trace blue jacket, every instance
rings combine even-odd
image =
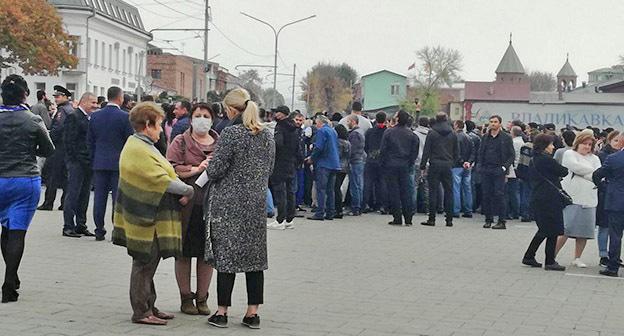
[[[189,116],[184,116],[184,117],[178,120],[172,128],[172,130],[170,136],[170,142],[174,142],[173,141],[177,135],[183,134],[186,130],[190,128],[190,120]]]
[[[604,178],[608,181],[606,190],[605,203],[605,210],[610,211],[624,211],[624,151],[620,151],[607,157],[601,167],[593,173],[593,180],[597,185]]]
[[[128,137],[134,133],[134,131],[129,120],[129,114],[114,105],[109,105],[93,113],[89,123],[88,140],[92,161],[93,170],[110,170],[115,171],[119,170],[119,157]]]
[[[325,125],[318,130],[315,137],[314,148],[311,157],[315,167],[328,169],[337,171],[341,169],[340,161],[338,151],[338,139],[336,131],[328,125]]]

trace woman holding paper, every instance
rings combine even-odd
[[[203,220],[203,200],[206,188],[200,180],[201,175],[209,164],[219,136],[211,127],[215,116],[210,106],[204,103],[199,103],[192,107],[191,126],[186,132],[175,137],[167,151],[167,158],[174,167],[177,174],[184,182],[194,187],[195,191],[193,199],[184,198],[180,201],[184,206],[182,210],[182,256],[176,259],[175,266],[176,278],[180,292],[181,300],[181,312],[192,315],[209,315],[210,311],[207,305],[208,292],[213,272],[213,260],[204,260],[204,251],[206,235],[206,226]],[[196,293],[191,292],[191,258],[197,258],[196,270],[197,276]]]

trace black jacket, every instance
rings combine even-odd
[[[387,129],[384,127],[379,127],[376,123],[372,128],[368,129],[365,134],[365,145],[364,150],[367,154],[366,158],[366,162],[374,164],[379,163],[380,159],[380,150],[381,146],[382,138],[384,134]]]
[[[64,123],[63,141],[65,145],[65,158],[66,162],[72,162],[87,166],[91,164],[91,154],[87,142],[87,135],[89,127],[89,119],[80,108],[78,108],[66,116]]]
[[[425,169],[428,162],[432,165],[446,166],[451,167],[458,161],[459,155],[459,147],[456,135],[448,123],[444,122],[438,122],[432,126],[426,137],[421,163],[421,169]]]
[[[57,106],[57,111],[52,117],[50,129],[50,136],[55,146],[57,151],[63,151],[63,140],[64,122],[67,115],[73,112],[73,108],[70,101]]]
[[[501,130],[498,135],[501,139],[500,161],[502,162],[502,166],[505,167],[505,175],[507,175],[509,171],[510,166],[514,163],[515,157],[515,150],[513,146],[513,142],[510,135]],[[493,139],[489,132],[482,138],[478,154],[478,161],[481,169],[486,167],[490,164],[488,162],[484,161],[484,157],[486,150],[492,143]]]
[[[49,136],[41,117],[33,114],[24,106],[20,107],[6,107],[0,106],[0,177],[25,177],[38,176],[40,173],[37,161],[36,156],[49,157],[54,151],[54,146]]]
[[[470,137],[462,131],[456,133],[459,148],[459,152],[458,159],[456,162],[455,167],[463,167],[463,163],[466,162],[474,163],[475,159],[475,155],[474,144]]]
[[[554,236],[563,234],[563,212],[564,205],[561,197],[557,189],[561,189],[561,185],[560,180],[568,174],[568,169],[562,166],[549,155],[542,152],[534,154],[529,170],[532,191],[531,204],[538,229],[538,231],[548,236]]]
[[[297,167],[297,163],[301,161],[301,155],[299,143],[300,140],[298,128],[292,119],[287,118],[276,122],[274,137],[276,150],[274,168],[271,177],[271,182],[278,182],[294,177],[295,171]]]
[[[380,162],[383,167],[410,167],[414,165],[418,156],[419,146],[419,138],[408,127],[402,126],[396,126],[384,132],[382,139],[380,150]]]

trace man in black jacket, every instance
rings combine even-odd
[[[68,172],[68,177],[67,190],[63,212],[64,224],[62,235],[67,237],[78,238],[82,235],[89,236],[95,235],[87,230],[86,221],[87,221],[86,214],[90,196],[92,172],[91,165],[91,154],[87,142],[87,134],[89,126],[90,114],[98,108],[97,101],[97,97],[93,94],[88,92],[83,94],[79,102],[79,107],[66,116],[64,123],[64,139],[66,155],[65,159]]]
[[[380,150],[380,161],[386,177],[386,184],[388,188],[388,195],[390,203],[390,210],[393,216],[393,220],[388,224],[393,225],[402,225],[403,217],[407,226],[412,225],[413,209],[413,205],[411,191],[409,187],[410,169],[415,163],[418,156],[419,148],[419,140],[409,127],[412,120],[410,115],[401,109],[397,114],[397,126],[387,130],[383,135]]]
[[[426,175],[429,182],[430,190],[429,203],[429,219],[421,224],[427,226],[435,226],[436,209],[438,208],[438,186],[441,182],[444,192],[444,208],[446,215],[446,226],[452,226],[453,214],[453,200],[452,177],[451,169],[459,157],[459,148],[457,138],[450,125],[446,113],[441,112],[436,115],[435,123],[427,135],[420,167],[422,171],[426,171]],[[429,163],[429,167],[427,169],[427,163]]]
[[[479,169],[481,177],[481,181],[483,197],[482,202],[482,211],[486,218],[483,228],[502,229],[506,229],[504,196],[506,177],[515,158],[515,153],[511,136],[505,133],[501,128],[502,118],[497,115],[492,115],[489,120],[489,129],[484,136],[481,142],[478,155]],[[496,225],[492,225],[495,216],[498,216],[498,221]]]
[[[387,128],[385,127],[386,115],[384,112],[377,112],[375,119],[375,123],[372,128],[367,130],[365,136],[365,145],[364,150],[366,153],[366,161],[364,171],[364,194],[363,203],[364,213],[372,212],[380,210],[384,213],[388,208],[385,182],[384,179],[384,173],[381,168],[380,155],[380,150],[382,138]]]
[[[469,136],[464,131],[464,123],[461,119],[454,122],[454,131],[456,132],[459,148],[459,157],[452,169],[453,179],[453,216],[457,219],[462,211],[463,217],[472,218],[472,201],[471,178],[471,170],[475,160],[475,154],[474,145]]]
[[[275,118],[277,121],[274,134],[276,150],[274,168],[270,180],[271,191],[277,208],[277,214],[276,221],[268,224],[267,228],[278,229],[291,228],[295,213],[296,204],[295,199],[295,193],[293,188],[297,163],[301,160],[299,148],[299,137],[298,128],[293,120],[288,117],[290,112],[288,106],[277,106],[275,113]]]

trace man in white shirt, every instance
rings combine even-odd
[[[365,136],[367,130],[373,127],[369,119],[363,116],[362,115],[362,104],[359,102],[354,102],[352,105],[352,110],[351,114],[357,115],[359,120],[358,123],[358,127],[356,131],[364,136]],[[348,116],[341,118],[339,123],[349,130],[348,120]]]

